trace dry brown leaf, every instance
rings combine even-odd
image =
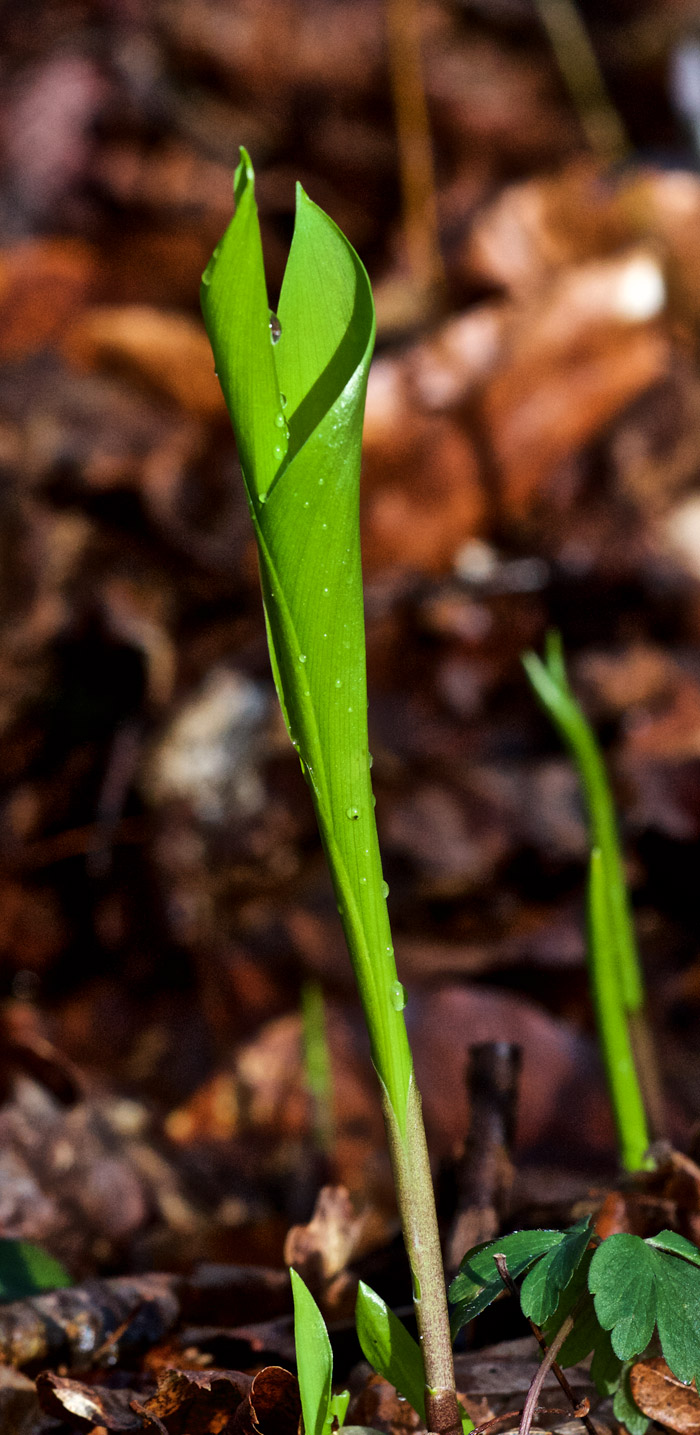
[[[544,295],[536,297],[514,312],[503,359],[485,386],[483,405],[485,421],[498,463],[506,508],[513,515],[525,512],[564,459],[597,435],[624,406],[662,377],[669,366],[670,342],[657,320],[664,301],[664,279],[655,256],[639,249],[614,260],[596,261],[561,273]]]
[[[631,1393],[637,1405],[647,1416],[681,1435],[697,1435],[700,1430],[700,1397],[694,1385],[688,1386],[673,1375],[665,1361],[659,1357],[638,1362],[632,1367],[629,1377]]]
[[[220,1370],[166,1369],[159,1376],[157,1394],[142,1405],[132,1402],[132,1407],[142,1418],[141,1428],[150,1431],[166,1430],[167,1435],[220,1435],[221,1431],[232,1428],[235,1415],[243,1402],[247,1403],[252,1384],[251,1377],[237,1371]]]
[[[90,1385],[49,1372],[44,1370],[37,1378],[36,1386],[41,1406],[46,1413],[77,1431],[92,1431],[96,1425],[110,1432],[138,1431],[144,1427],[140,1416],[129,1406],[134,1394],[128,1389],[112,1390],[97,1386]]]
[[[67,324],[85,302],[95,277],[95,260],[92,248],[77,239],[45,238],[0,251],[0,356],[4,361],[16,362],[53,345],[60,340]]]
[[[79,366],[135,373],[159,391],[171,396],[187,411],[207,419],[225,414],[225,405],[214,368],[210,345],[202,325],[187,315],[164,311],[145,305],[95,307],[89,310],[73,325],[65,340],[64,347],[67,357]]]
[[[284,1368],[277,1366],[268,1366],[254,1376],[248,1394],[238,1407],[233,1426],[236,1435],[297,1435],[301,1416],[301,1404],[297,1378]]]

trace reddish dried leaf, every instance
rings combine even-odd
[[[171,1435],[218,1435],[232,1425],[234,1416],[242,1402],[247,1400],[251,1385],[250,1377],[238,1371],[217,1370],[167,1369],[159,1376],[157,1394],[139,1408],[139,1412],[155,1423],[156,1430],[161,1426]]]
[[[247,1397],[240,1405],[236,1414],[234,1429],[238,1435],[298,1435],[301,1410],[298,1381],[288,1370],[278,1366],[267,1366],[254,1377]]]
[[[637,1405],[647,1416],[681,1435],[697,1435],[700,1430],[700,1397],[694,1385],[685,1385],[673,1375],[665,1361],[659,1357],[637,1362],[631,1369],[629,1378],[631,1393]]]

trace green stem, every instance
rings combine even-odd
[[[639,1085],[613,948],[613,936],[610,918],[609,889],[601,851],[596,846],[591,853],[589,883],[589,971],[600,1044],[608,1082],[618,1136],[622,1163],[627,1170],[634,1171],[653,1166],[646,1155],[650,1143],[641,1091]]]
[[[461,1434],[462,1427],[455,1389],[454,1367],[441,1252],[432,1181],[419,1092],[412,1073],[410,1085],[405,1135],[401,1132],[386,1091],[384,1095],[384,1114],[403,1234],[412,1274],[414,1307],[425,1372],[425,1398],[428,1430]]]

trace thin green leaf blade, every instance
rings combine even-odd
[[[322,1435],[327,1422],[331,1397],[332,1369],[332,1353],[326,1326],[316,1302],[302,1279],[295,1270],[290,1269],[294,1304],[294,1326],[299,1385],[305,1431],[305,1435]]]
[[[610,1331],[613,1350],[622,1361],[628,1360],[643,1352],[651,1338],[656,1320],[657,1304],[656,1253],[638,1236],[622,1233],[611,1236],[599,1246],[592,1259],[589,1275],[589,1287],[594,1297],[596,1315],[602,1326]]]
[[[461,1327],[485,1309],[505,1290],[494,1260],[495,1254],[503,1254],[506,1258],[509,1273],[515,1280],[548,1251],[563,1241],[565,1233],[553,1230],[530,1230],[516,1232],[475,1248],[466,1254],[450,1287],[449,1299],[453,1309],[451,1323],[453,1338]]]
[[[401,1322],[376,1292],[360,1280],[356,1305],[356,1323],[358,1338],[364,1355],[372,1367],[393,1385],[415,1410],[424,1424],[426,1420],[425,1401],[425,1377],[423,1360],[420,1348]]]
[[[562,1241],[545,1254],[528,1274],[521,1288],[521,1307],[525,1315],[541,1326],[547,1321],[556,1308],[561,1292],[567,1287],[585,1254],[591,1237],[590,1217],[586,1217],[565,1233]]]
[[[254,172],[247,152],[241,147],[241,159],[234,178],[235,213],[202,278],[201,301],[205,323],[214,354],[216,368],[234,429],[241,465],[251,501],[268,490],[286,454],[287,438],[269,326],[269,312],[259,223],[254,191]]]

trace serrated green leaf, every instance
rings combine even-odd
[[[612,1236],[598,1248],[591,1263],[589,1286],[594,1295],[596,1313],[602,1326],[610,1330],[613,1349],[621,1359],[627,1360],[644,1353],[656,1324],[664,1357],[673,1373],[682,1381],[689,1382],[700,1374],[700,1264],[696,1248],[675,1233],[664,1232],[648,1241],[626,1233]]]
[[[525,1316],[542,1326],[556,1309],[561,1292],[567,1287],[584,1256],[591,1238],[591,1226],[590,1217],[586,1217],[564,1233],[563,1239],[540,1259],[524,1280],[520,1294],[521,1307]]]
[[[391,1383],[413,1408],[425,1424],[426,1420],[425,1401],[425,1377],[422,1353],[417,1343],[379,1295],[360,1280],[356,1305],[356,1325],[359,1342],[366,1359],[375,1370]]]
[[[625,1371],[613,1402],[613,1411],[616,1418],[631,1435],[644,1435],[650,1423],[649,1419],[638,1408],[632,1396],[629,1386],[629,1365]]]
[[[491,1242],[480,1245],[467,1252],[450,1287],[449,1299],[453,1309],[451,1320],[453,1338],[461,1327],[489,1306],[505,1289],[494,1260],[494,1256],[499,1253],[505,1256],[510,1274],[515,1280],[548,1251],[557,1246],[564,1240],[564,1231],[532,1230],[515,1232]]]
[[[596,1314],[602,1326],[610,1331],[613,1350],[623,1362],[641,1353],[651,1340],[656,1318],[656,1283],[657,1263],[662,1257],[637,1236],[623,1233],[611,1236],[601,1244],[594,1254],[589,1273],[589,1287],[594,1297]]]
[[[313,1297],[301,1277],[293,1268],[290,1272],[294,1303],[294,1332],[299,1384],[305,1435],[322,1435],[328,1425],[333,1365],[331,1348],[325,1322]]]
[[[25,1298],[42,1291],[70,1286],[73,1282],[64,1267],[48,1253],[32,1243],[13,1239],[0,1239],[0,1301],[12,1301]]]
[[[400,1002],[374,817],[369,767],[363,604],[358,521],[362,419],[375,327],[370,284],[360,260],[333,222],[298,188],[295,230],[279,303],[280,337],[274,348],[270,342],[262,253],[250,162],[244,152],[236,179],[236,211],[202,285],[202,308],[237,439],[256,538],[273,675],[290,735],[299,753],[312,796],[367,1019],[374,1062],[387,1091],[401,1134],[405,1135],[411,1062]]]

